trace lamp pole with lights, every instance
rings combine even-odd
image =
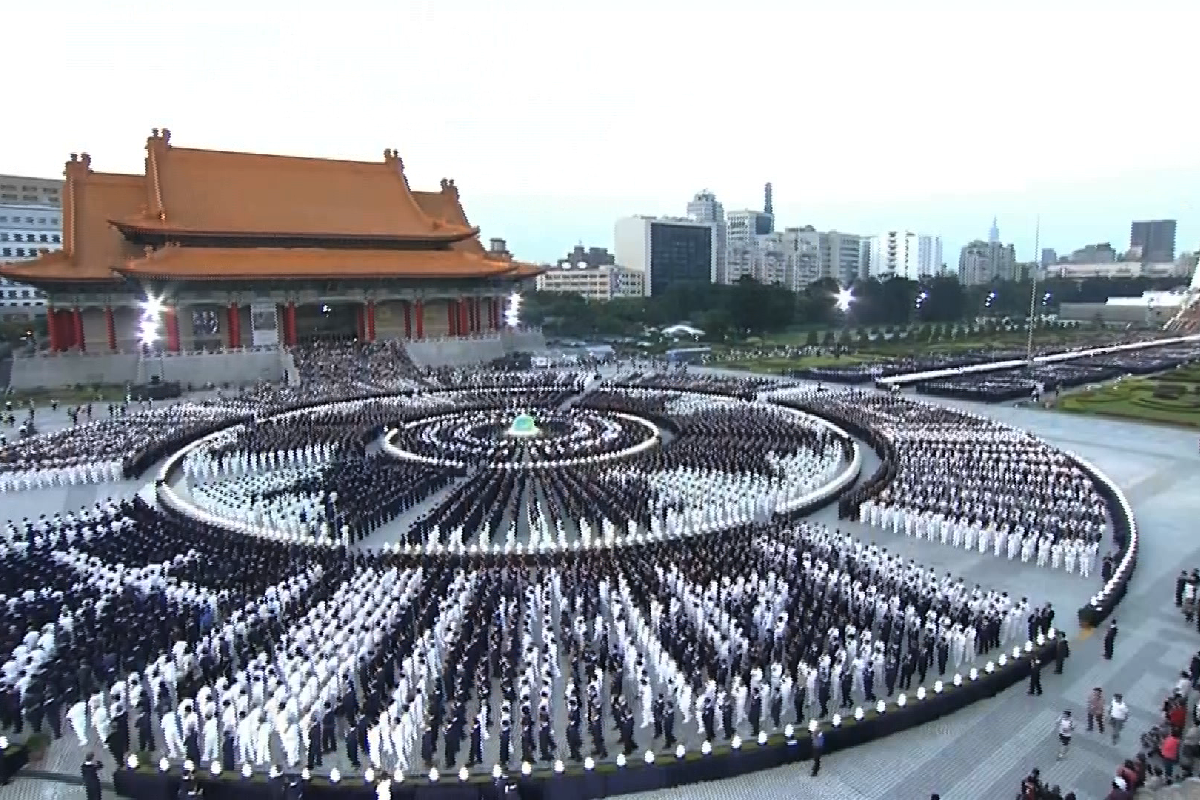
[[[847,333],[849,325],[849,312],[856,298],[855,297],[851,287],[847,286],[839,288],[835,296],[835,306],[841,315],[841,327],[838,339],[835,343],[835,352],[840,352],[843,340],[847,338]]]
[[[160,328],[165,307],[161,299],[149,295],[141,304],[141,316],[139,330],[139,338],[143,359],[149,354],[161,337]],[[165,364],[161,347],[158,348],[159,376],[160,381],[165,381]]]
[[[929,297],[929,291],[922,289],[916,297],[914,302],[915,320],[919,325],[920,322],[920,313],[923,306]]]

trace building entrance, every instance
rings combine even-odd
[[[295,330],[297,343],[307,343],[317,341],[351,341],[358,337],[357,304],[345,303],[322,304],[297,306],[295,310]]]

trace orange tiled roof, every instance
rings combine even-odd
[[[161,277],[190,280],[250,280],[266,278],[373,278],[382,277],[405,278],[523,278],[536,273],[536,267],[506,260],[495,260],[456,251],[340,250],[297,248],[196,248],[168,246],[141,258],[131,260],[118,269],[121,273],[141,277]]]
[[[0,275],[32,283],[120,280],[120,273],[199,279],[308,276],[530,277],[539,269],[491,255],[481,244],[462,207],[454,181],[443,181],[439,192],[411,192],[399,157],[389,149],[379,164],[172,148],[168,131],[155,131],[147,142],[146,175],[126,175],[92,172],[90,156],[73,154],[65,169],[63,250],[32,261],[0,266]],[[131,229],[164,233],[181,232],[311,238],[439,242],[450,249],[433,251],[281,249],[267,248],[205,250],[203,257],[180,247],[147,258],[145,247],[130,243],[123,234]]]
[[[172,147],[169,130],[148,139],[146,164],[147,196],[142,213],[112,218],[113,224],[131,230],[210,234],[274,235],[426,241],[452,241],[473,236],[478,232],[468,226],[430,217],[415,200],[404,175],[402,159],[388,149],[382,162],[360,162]]]
[[[142,252],[142,248],[130,244],[106,220],[112,213],[135,213],[145,202],[144,180],[143,176],[87,172],[85,179],[71,181],[64,193],[63,221],[64,227],[64,249],[43,256],[35,260],[0,266],[0,275],[22,281],[110,281],[115,279],[112,269]],[[81,171],[86,171],[86,162],[72,161]]]

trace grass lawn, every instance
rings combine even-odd
[[[1060,399],[1055,408],[1071,413],[1085,414],[1200,428],[1200,366],[1193,365],[1156,376],[1145,378],[1129,378],[1093,390],[1070,393]]]
[[[52,389],[25,391],[16,391],[0,395],[0,401],[11,401],[14,406],[27,406],[31,400],[38,406],[47,406],[54,400],[65,406],[85,404],[89,402],[106,402],[123,401],[128,393],[124,386],[102,386],[100,387]]]
[[[786,371],[822,367],[849,366],[874,360],[867,354],[836,356],[808,356],[797,358],[768,358],[723,362],[713,365],[723,368],[770,374],[782,374]]]

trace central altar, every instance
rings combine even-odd
[[[528,414],[523,413],[515,416],[506,433],[507,437],[527,438],[539,436],[541,432],[532,416]]]

